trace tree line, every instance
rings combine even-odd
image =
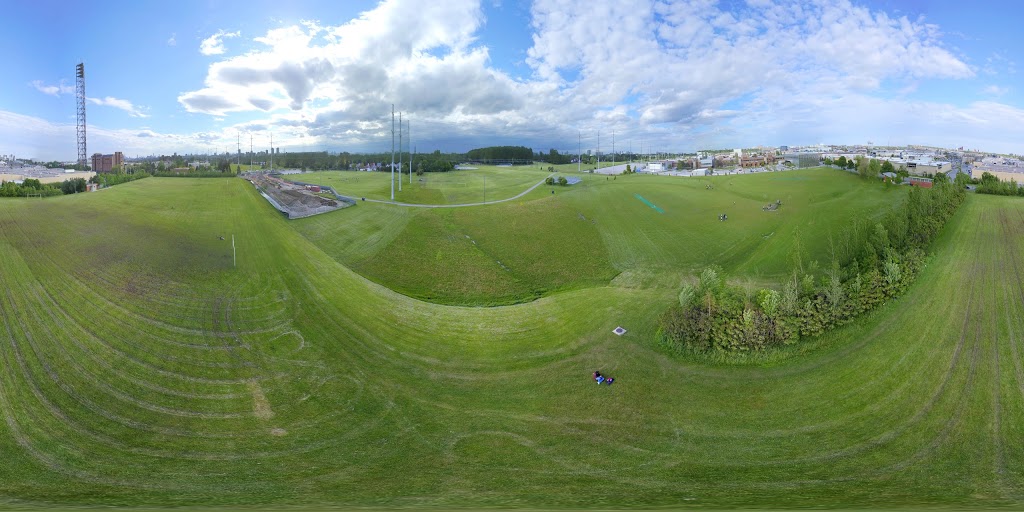
[[[31,197],[40,196],[45,197],[63,195],[65,193],[63,188],[64,184],[43,184],[37,179],[26,179],[20,184],[11,181],[7,181],[0,184],[0,197]],[[64,181],[64,183],[74,182],[73,187],[77,189],[79,180],[81,181],[82,191],[85,192],[85,180],[78,177],[77,179]]]
[[[984,172],[979,180],[974,180],[977,185],[976,192],[985,194],[989,194],[1009,196],[1019,196],[1024,197],[1024,187],[1021,187],[1015,180],[1003,181],[994,175],[988,172]]]
[[[673,352],[724,352],[753,351],[793,344],[804,338],[817,336],[839,325],[843,325],[901,293],[907,288],[924,264],[926,251],[934,237],[965,199],[965,189],[946,180],[935,184],[931,189],[911,188],[906,201],[886,214],[880,221],[857,220],[837,239],[832,239],[831,261],[824,269],[815,261],[805,262],[799,246],[799,235],[794,253],[794,269],[779,289],[766,288],[755,292],[727,284],[726,277],[719,267],[704,268],[696,283],[684,286],[678,301],[660,319],[660,343]]]
[[[470,150],[465,155],[467,160],[474,161],[492,161],[497,160],[513,162],[529,163],[533,161],[534,157],[533,149],[522,146],[492,146],[490,147],[478,148]]]
[[[900,180],[910,175],[903,164],[897,170],[890,161],[886,160],[870,159],[863,155],[856,155],[855,158],[848,159],[844,156],[834,159],[827,157],[823,159],[823,164],[828,165],[835,166],[839,168],[857,172],[864,179],[877,178],[883,173],[891,172],[896,174]]]

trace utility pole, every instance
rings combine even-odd
[[[395,140],[394,133],[394,105],[392,104],[392,145],[391,172],[391,200],[394,201],[394,144]]]
[[[273,144],[272,133],[271,131],[270,138],[270,169],[272,173],[274,168],[273,165],[273,157],[274,149]]]
[[[612,140],[613,151],[612,155],[613,159],[612,163],[614,167],[617,160],[617,156],[615,152],[615,133],[613,129]]]
[[[578,130],[578,174],[581,170],[581,134]]]
[[[238,172],[241,173],[240,164],[240,132],[236,133],[236,149],[237,153],[236,157],[238,169]]]
[[[414,161],[412,153],[410,156],[409,179],[409,183],[412,184],[413,164]],[[411,126],[411,122],[407,122],[407,134],[410,134],[407,138],[408,140],[407,144],[411,145]]]
[[[254,156],[253,151],[253,144],[252,135],[250,132],[250,171],[252,170],[253,164],[253,160]]]
[[[597,165],[596,169],[599,170],[600,168],[600,130],[598,130],[597,137]]]
[[[402,138],[403,125],[402,120],[402,114],[403,113],[399,112],[399,167],[398,165],[399,174],[398,178],[399,192],[401,192],[402,188],[401,171],[403,167],[403,161],[402,157],[403,153]]]

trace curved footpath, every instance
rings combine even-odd
[[[405,203],[386,200],[381,200],[361,198],[362,201],[409,207],[436,208],[445,208],[464,207],[479,206],[491,204],[495,204],[515,200],[531,192],[538,187],[544,184],[547,178],[546,178],[521,193],[515,196],[503,199],[481,202],[457,204],[423,204]],[[350,198],[355,196],[346,196]]]

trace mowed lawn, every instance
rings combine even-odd
[[[729,274],[756,277],[780,277],[792,269],[797,244],[805,261],[818,260],[823,266],[830,262],[830,235],[835,244],[841,243],[843,235],[857,219],[877,219],[905,197],[906,187],[886,187],[876,182],[866,182],[849,173],[822,168],[807,170],[700,178],[639,175],[610,177],[587,176],[582,186],[566,197],[578,209],[597,223],[610,255],[612,264],[619,270],[678,270],[694,272],[711,263],[721,265]],[[776,211],[765,211],[762,207],[780,200],[783,205]],[[720,214],[726,214],[727,220],[719,221]]]
[[[490,201],[513,197],[546,178],[551,174],[534,166],[499,167],[495,166],[479,166],[475,169],[457,170],[441,173],[425,173],[421,176],[413,175],[411,184],[408,172],[402,175],[401,191],[398,184],[399,174],[395,174],[395,201],[416,204],[463,204]],[[323,171],[284,176],[291,180],[330,186],[340,194],[354,197],[384,200],[391,200],[391,173],[383,172],[337,171]]]
[[[677,288],[682,280],[715,263],[732,276],[759,285],[774,285],[793,268],[798,245],[805,264],[816,261],[823,267],[830,265],[832,248],[841,246],[843,237],[856,220],[878,218],[904,198],[907,189],[866,182],[849,173],[823,169],[718,177],[704,179],[640,175],[609,177],[582,174],[582,183],[570,186],[543,186],[517,201],[480,207],[433,210],[369,204],[295,222],[298,231],[346,266],[383,285],[415,298],[446,304],[489,305],[520,302],[557,291],[613,283],[618,286]],[[784,203],[778,211],[765,212],[761,207],[780,199]],[[717,220],[722,212],[728,215],[728,221]]]
[[[674,298],[675,290],[602,286],[571,290],[525,304],[491,308],[449,307],[412,300],[362,278],[299,234],[243,181],[152,178],[95,193],[53,199],[0,201],[0,500],[16,504],[147,506],[304,505],[308,506],[585,508],[640,507],[786,507],[1021,506],[1024,489],[1024,369],[1021,362],[1024,303],[1024,201],[972,195],[936,244],[935,255],[907,294],[857,323],[793,350],[791,357],[770,367],[708,366],[666,356],[653,344],[656,317]],[[614,387],[596,386],[589,377],[595,368],[618,378]],[[238,249],[236,268],[229,255],[232,234]],[[621,338],[609,332],[618,324],[631,330]]]

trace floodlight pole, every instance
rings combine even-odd
[[[613,161],[612,163],[614,167],[616,162],[615,143],[615,136],[614,138],[615,133],[613,129],[612,140],[613,154],[612,152]]]
[[[253,148],[252,135],[250,132],[250,169],[249,169],[251,172],[253,165],[253,156],[254,158],[253,152]]]
[[[413,156],[411,153],[410,157],[409,178],[409,183],[412,184],[412,176],[413,160]],[[411,122],[407,122],[407,133],[411,134],[411,126]],[[409,141],[410,146],[411,144],[411,135],[408,137]]]
[[[582,172],[581,171],[581,134],[578,130],[578,173]]]
[[[391,200],[394,201],[394,141],[395,143],[394,134],[394,106],[392,103],[392,131],[391,129],[392,137],[392,144],[391,171]]]
[[[600,130],[598,130],[597,135],[597,163],[596,170],[598,170],[599,172],[600,166]]]
[[[402,190],[401,170],[403,166],[402,159],[403,150],[402,145],[402,130],[403,132],[402,114],[403,113],[399,112],[399,146],[398,144],[399,152],[399,174],[398,178],[399,192],[403,191]]]
[[[271,131],[270,138],[270,164],[271,162],[270,169],[272,173],[274,168],[273,165],[273,154],[274,150],[273,145],[273,140],[272,133]]]

